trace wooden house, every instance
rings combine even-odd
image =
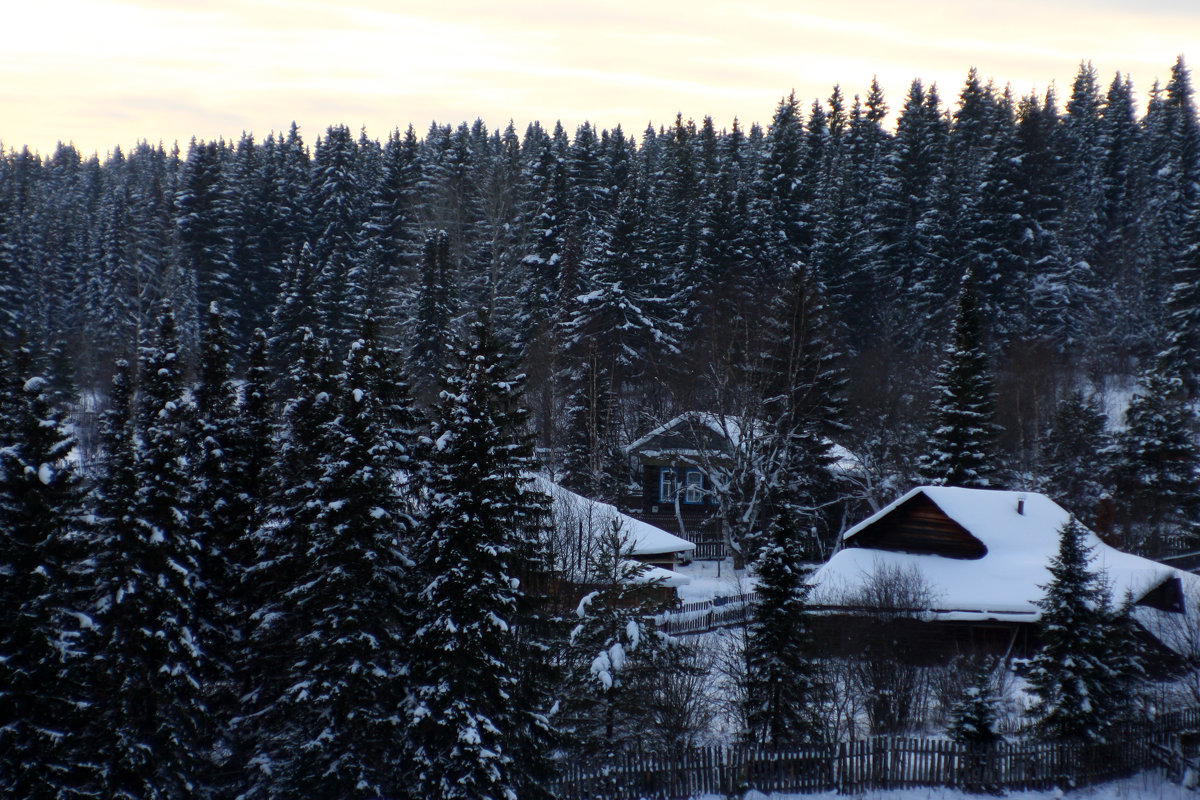
[[[957,653],[981,651],[999,655],[1027,656],[1037,645],[1038,603],[1051,579],[1048,567],[1058,550],[1060,531],[1070,518],[1068,512],[1043,495],[1035,493],[947,487],[917,487],[844,533],[839,551],[815,573],[813,601],[829,619],[833,643],[852,650],[855,625],[849,620],[888,616],[899,640],[918,641],[908,650],[932,661]],[[1199,620],[1200,577],[1111,547],[1090,532],[1086,535],[1093,554],[1092,569],[1104,576],[1116,603],[1128,597],[1147,649],[1168,660],[1199,644],[1181,641]],[[921,584],[921,608],[882,608],[878,598],[888,596],[878,585],[881,575]]]
[[[638,439],[625,448],[626,453],[637,463],[641,486],[641,513],[647,515],[682,516],[699,520],[709,515],[713,507],[712,486],[708,471],[712,466],[728,459],[741,433],[740,423],[713,414],[692,412],[677,416]]]

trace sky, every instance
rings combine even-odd
[[[862,94],[877,76],[895,112],[914,78],[937,84],[944,102],[953,103],[970,67],[1021,94],[1055,85],[1062,102],[1082,61],[1092,61],[1106,87],[1116,70],[1131,76],[1141,103],[1156,78],[1165,81],[1177,55],[1200,57],[1200,3],[1195,0],[840,0],[589,0],[419,0],[56,0],[52,4],[0,0],[0,141],[6,149],[27,146],[48,155],[60,140],[72,142],[87,155],[142,141],[186,144],[192,137],[237,139],[245,130],[260,139],[296,121],[309,144],[331,124],[344,124],[380,139],[411,124],[423,136],[432,121],[450,125],[481,118],[491,130],[513,121],[521,133],[531,121],[562,122],[570,132],[583,120],[633,133],[683,118],[712,116],[718,128],[768,121],[781,97],[794,90],[806,107],[839,84],[847,97]]]

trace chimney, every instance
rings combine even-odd
[[[1023,515],[1025,506],[1026,496],[1023,494],[1018,495],[1017,502],[1017,513]]]

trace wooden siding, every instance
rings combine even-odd
[[[984,544],[951,519],[924,494],[918,494],[869,527],[859,532],[847,542],[847,546],[923,554],[934,554],[952,558],[969,559],[983,558],[987,551]]]

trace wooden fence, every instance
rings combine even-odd
[[[655,616],[653,621],[658,630],[671,635],[682,635],[700,633],[733,624],[741,624],[745,622],[751,606],[757,599],[757,592],[752,592],[732,596],[716,598],[712,600],[687,603]]]
[[[766,792],[821,792],[858,793],[866,790],[940,786],[959,787],[976,793],[1081,786],[1130,774],[1158,764],[1162,746],[1180,732],[1200,730],[1200,710],[1190,709],[1160,716],[1152,721],[1131,726],[1124,736],[1107,743],[999,743],[987,749],[942,740],[884,737],[783,750],[751,747],[695,749],[668,755],[630,752],[600,762],[567,764],[553,788],[559,800],[678,800],[705,794],[732,796],[750,789]]]

